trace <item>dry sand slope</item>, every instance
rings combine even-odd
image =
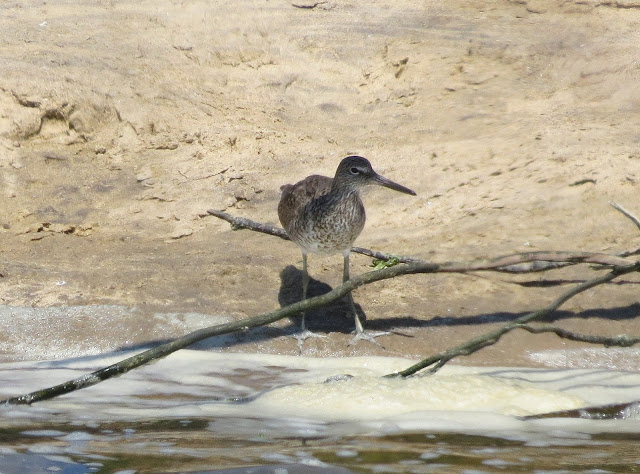
[[[294,245],[268,236],[230,230],[227,224],[203,215],[209,207],[275,224],[279,186],[313,173],[332,174],[341,157],[353,152],[368,157],[379,172],[417,191],[416,198],[376,188],[365,196],[369,221],[357,245],[441,261],[546,249],[616,252],[639,247],[640,235],[634,226],[607,205],[612,199],[639,214],[640,3],[631,1],[435,1],[317,2],[275,0],[74,2],[6,1],[0,8],[0,274],[0,302],[12,305],[43,306],[105,303],[135,305],[145,310],[117,331],[85,321],[71,331],[61,322],[59,338],[71,345],[97,330],[104,349],[158,338],[152,311],[224,314],[234,318],[255,315],[290,300],[299,274],[299,252]],[[310,353],[421,355],[446,347],[547,302],[567,287],[534,288],[511,284],[513,277],[425,276],[404,277],[359,289],[354,297],[367,313],[369,329],[394,329],[415,337],[385,337],[386,352],[367,343],[346,348],[351,321],[340,318],[341,304],[312,318],[309,325],[336,332],[328,339],[307,341]],[[563,326],[583,331],[640,333],[637,277],[628,277],[629,284],[597,289],[571,301],[558,319]],[[532,364],[526,353],[549,347],[582,347],[547,336],[513,335],[469,361],[474,363]],[[263,331],[257,343],[241,336],[231,349],[296,353],[295,343],[278,329]],[[317,292],[340,281],[341,258],[310,259]],[[541,276],[548,280],[581,279],[593,273],[584,268]],[[353,274],[367,271],[369,259],[353,257]],[[47,344],[33,331],[34,344]]]

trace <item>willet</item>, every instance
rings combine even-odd
[[[360,189],[367,185],[379,185],[414,196],[415,192],[376,173],[367,159],[359,156],[348,156],[341,161],[333,178],[313,174],[293,185],[288,184],[281,187],[282,194],[278,207],[279,219],[291,240],[300,247],[303,259],[303,299],[306,299],[309,280],[307,261],[308,253],[328,255],[342,253],[344,259],[343,282],[349,280],[349,257],[352,244],[361,232],[366,220],[365,209],[360,197]],[[350,345],[361,339],[376,343],[374,338],[389,333],[380,333],[370,334],[365,332],[355,307],[351,293],[348,293],[348,300],[355,319],[356,336],[351,340]],[[308,337],[319,336],[307,330],[303,312],[301,326],[302,332],[297,338],[300,344]]]

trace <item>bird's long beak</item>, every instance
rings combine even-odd
[[[377,173],[373,181],[377,184],[403,193],[413,195],[417,194],[412,190],[399,184],[392,181],[378,174]]]

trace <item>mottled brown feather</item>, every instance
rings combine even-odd
[[[278,207],[278,213],[279,219],[286,231],[294,218],[295,214],[305,207],[310,201],[330,192],[333,179],[326,176],[316,175],[312,175],[292,185],[288,184],[281,186],[281,198]]]

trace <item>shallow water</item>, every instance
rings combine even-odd
[[[226,470],[234,472],[440,472],[629,472],[639,469],[640,421],[632,417],[616,420],[552,419],[526,420],[523,415],[584,406],[588,404],[632,401],[640,394],[640,375],[629,372],[599,369],[535,369],[447,367],[434,376],[399,380],[378,377],[407,366],[411,361],[395,358],[314,358],[183,350],[151,365],[81,391],[30,406],[4,407],[0,410],[0,472],[180,472]],[[0,396],[8,397],[62,382],[125,358],[132,352],[52,361],[1,363],[0,368]],[[353,376],[328,383],[326,378],[341,374]]]

